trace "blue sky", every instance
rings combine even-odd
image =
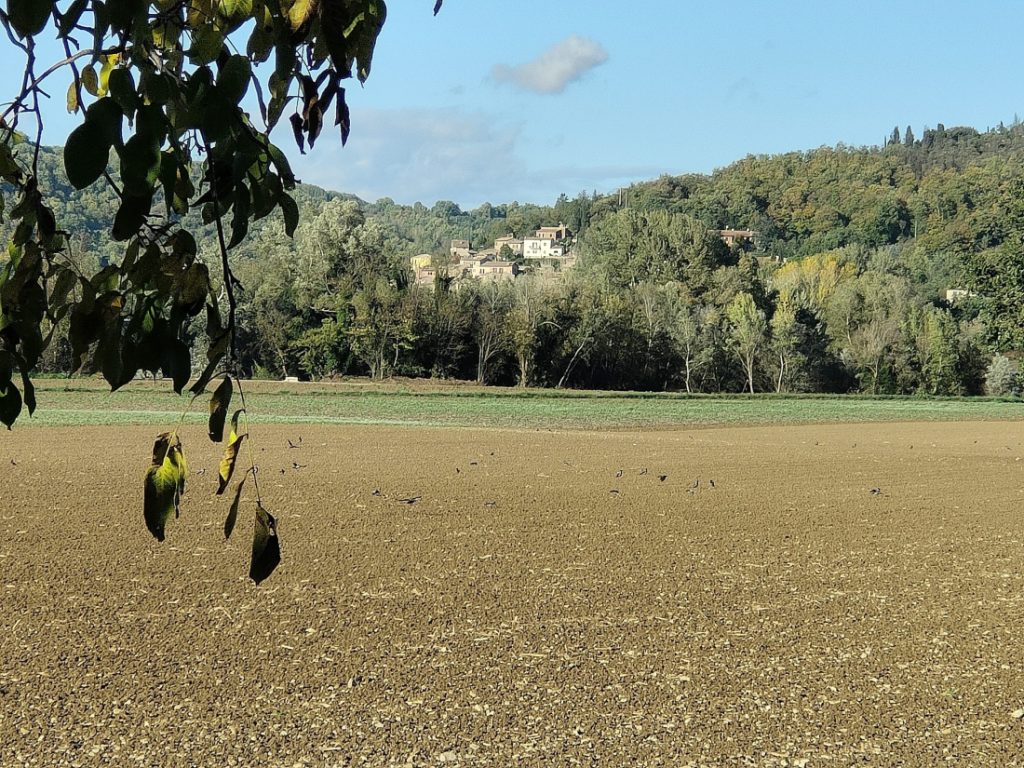
[[[771,153],[836,144],[878,144],[896,124],[920,132],[939,123],[987,128],[1023,112],[1024,50],[1013,38],[1024,22],[1024,3],[1017,0],[809,2],[635,0],[631,3],[584,0],[447,0],[439,17],[431,17],[433,0],[392,0],[369,82],[348,88],[354,128],[347,147],[326,131],[312,154],[294,159],[303,180],[373,200],[386,196],[403,203],[451,199],[469,208],[485,201],[551,203],[560,192],[601,191],[663,173],[708,172],[751,153]],[[55,93],[47,141],[59,141],[72,124],[62,116],[64,83]],[[18,63],[7,45],[0,59],[0,87],[12,91]]]

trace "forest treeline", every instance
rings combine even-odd
[[[708,175],[666,176],[609,194],[562,195],[553,205],[487,204],[466,212],[453,202],[405,206],[386,199],[372,203],[306,185],[296,191],[302,222],[292,240],[276,216],[260,220],[231,258],[241,283],[239,352],[243,370],[253,375],[323,377],[353,374],[445,377],[497,384],[648,390],[1005,394],[1018,392],[1024,336],[1024,126],[1016,123],[986,131],[938,126],[917,137],[897,128],[884,147],[837,147],[769,156],[751,156]],[[579,264],[556,280],[530,275],[529,263],[513,283],[456,281],[445,260],[451,239],[469,239],[476,248],[560,222],[574,231]],[[85,269],[120,260],[123,248],[104,235],[115,203],[107,187],[74,191],[64,179],[59,151],[44,149],[40,160],[43,184],[58,195],[57,218],[73,235],[70,257]],[[421,253],[435,254],[439,268],[435,285],[415,285],[408,258]],[[71,360],[67,342],[53,343],[43,364],[49,371],[67,370]],[[213,229],[195,220],[202,257],[214,265],[218,257]],[[715,232],[730,227],[757,231],[753,244],[728,247]],[[202,325],[195,326],[192,342],[204,343]]]

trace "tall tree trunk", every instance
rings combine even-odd
[[[754,386],[754,363],[752,355],[746,361],[747,374],[749,389],[749,393],[754,394],[755,393]]]
[[[482,385],[485,383],[484,378],[485,360],[483,348],[482,346],[478,345],[478,355],[477,374],[476,378],[477,384]]]
[[[287,362],[286,357],[282,349],[278,347],[275,347],[275,351],[277,352],[279,358],[282,369],[283,378],[288,378],[289,374],[287,368]]]
[[[574,367],[579,356],[586,344],[590,341],[590,337],[586,337],[577,348],[575,352],[567,366],[556,387],[558,389],[563,388],[564,384]]]
[[[776,392],[777,394],[782,392],[783,383],[786,365],[784,354],[779,354],[779,373],[776,385]]]

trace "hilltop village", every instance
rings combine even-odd
[[[453,285],[473,279],[483,282],[510,282],[523,275],[532,275],[551,282],[558,281],[576,266],[578,259],[575,234],[561,223],[557,226],[542,226],[530,236],[520,238],[510,234],[497,238],[492,246],[478,251],[473,249],[470,240],[452,239],[448,254],[441,257],[426,253],[411,257],[410,262],[417,286],[433,287],[439,277],[451,280]],[[729,246],[746,246],[752,243],[757,233],[750,230],[726,229],[713,231]]]
[[[538,228],[532,236],[519,238],[512,234],[497,238],[491,247],[478,251],[473,249],[469,240],[452,240],[448,254],[440,258],[431,254],[420,254],[410,259],[416,285],[433,286],[438,276],[448,277],[454,284],[471,279],[487,282],[514,281],[518,276],[529,274],[554,282],[577,264],[574,234],[563,224]]]

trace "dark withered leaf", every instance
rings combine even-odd
[[[242,490],[249,473],[247,472],[242,478],[237,485],[235,495],[224,524],[224,531],[225,539],[229,539],[234,529],[237,520],[238,510],[242,495]]]
[[[272,574],[280,562],[281,557],[276,522],[273,516],[257,503],[249,577],[258,585]]]
[[[209,418],[208,433],[211,440],[215,442],[222,442],[224,434],[224,428],[228,410],[233,392],[233,384],[230,376],[226,376],[214,392],[209,403]]]

